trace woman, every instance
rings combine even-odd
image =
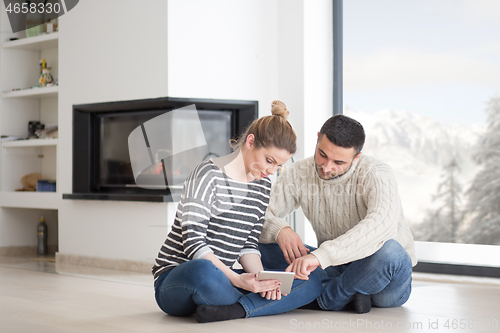
[[[295,280],[290,294],[282,299],[277,280],[257,281],[257,273],[263,269],[258,248],[258,241],[269,200],[271,185],[268,175],[274,174],[278,168],[288,160],[296,150],[296,134],[286,119],[289,113],[284,103],[275,100],[272,104],[272,115],[255,120],[241,137],[236,150],[229,155],[200,163],[186,180],[173,227],[162,246],[153,268],[156,301],[161,309],[168,314],[178,316],[190,315],[196,312],[199,323],[282,313],[312,302],[321,292],[321,282],[315,277],[306,280]],[[244,270],[235,270],[231,268],[237,259]]]

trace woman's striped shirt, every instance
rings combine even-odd
[[[185,182],[182,196],[178,205],[175,220],[171,230],[161,248],[152,270],[155,281],[164,272],[184,262],[194,259],[200,259],[213,252],[226,266],[231,267],[240,256],[250,253],[260,254],[258,250],[258,241],[262,228],[264,216],[268,205],[270,196],[271,182],[267,177],[247,183],[235,181],[228,177],[211,161],[207,160],[199,164]]]

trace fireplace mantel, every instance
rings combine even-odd
[[[63,194],[63,199],[82,200],[93,200],[132,201],[155,202],[170,202],[174,201],[171,195],[165,195],[131,194],[109,193],[72,193],[70,194]]]

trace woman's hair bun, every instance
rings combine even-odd
[[[287,110],[286,106],[283,102],[278,100],[274,100],[272,103],[271,111],[272,115],[281,116],[285,118],[286,120],[289,115],[290,112]]]
[[[296,140],[296,134],[287,118],[289,114],[285,104],[282,101],[276,100],[272,102],[271,111],[272,115],[265,116],[254,120],[240,136],[238,141],[233,146],[233,148],[243,148],[247,139],[250,134],[254,135],[254,147],[257,149],[264,147],[268,148],[273,147],[285,150],[294,155],[297,149]]]

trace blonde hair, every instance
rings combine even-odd
[[[291,125],[287,120],[289,112],[284,103],[278,100],[274,100],[271,105],[271,116],[265,116],[254,120],[241,136],[233,147],[234,148],[242,147],[246,142],[246,138],[252,133],[255,137],[254,144],[257,149],[262,147],[267,148],[275,147],[279,149],[283,149],[294,155],[296,151],[296,135]]]

